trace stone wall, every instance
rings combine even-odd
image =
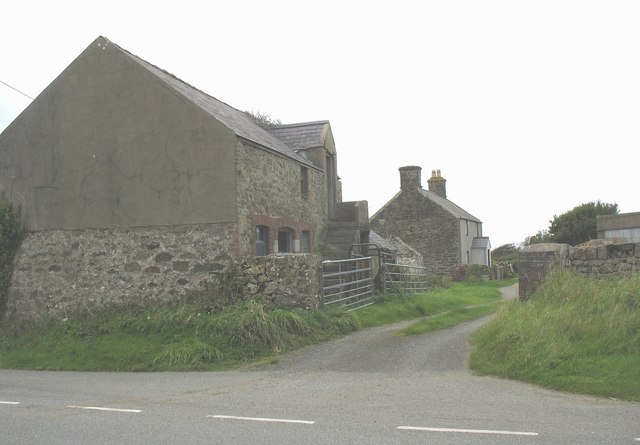
[[[631,272],[640,270],[640,243],[627,243],[619,244],[607,243],[607,240],[595,240],[584,245],[575,247],[564,244],[539,244],[526,247],[520,254],[518,267],[519,273],[519,294],[521,299],[525,299],[533,293],[543,282],[550,270],[559,268],[571,270],[586,276],[605,276]]]
[[[255,225],[266,224],[275,236],[279,228],[288,227],[295,230],[294,238],[298,240],[301,230],[309,230],[311,234],[311,253],[316,252],[321,234],[325,228],[327,219],[326,191],[323,172],[308,168],[309,189],[306,197],[301,194],[301,166],[298,164],[255,147],[245,142],[238,142],[236,148],[238,159],[236,202],[239,230],[240,256],[251,256],[255,254]],[[274,225],[276,221],[283,225]],[[263,217],[263,223],[258,221]],[[270,241],[274,240],[273,235]]]
[[[12,284],[7,304],[6,317],[16,319],[31,319],[49,316],[64,317],[67,313],[110,305],[120,305],[144,307],[170,302],[191,292],[206,291],[216,294],[219,290],[220,277],[231,272],[248,295],[261,294],[274,303],[304,307],[314,307],[318,305],[320,259],[312,255],[284,255],[234,260],[231,255],[235,238],[233,225],[196,225],[191,226],[124,229],[43,231],[31,233],[23,243],[16,260]]]

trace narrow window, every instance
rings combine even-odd
[[[309,175],[308,168],[303,166],[301,166],[301,196],[305,199],[309,198],[308,197],[309,191]]]
[[[289,228],[282,228],[278,230],[278,252],[292,252],[293,246],[293,230]]]
[[[261,225],[256,227],[256,256],[263,256],[268,254],[268,226]]]
[[[310,232],[307,230],[305,230],[301,232],[300,245],[300,249],[302,253],[310,253]]]

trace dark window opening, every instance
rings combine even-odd
[[[278,252],[293,252],[293,230],[289,228],[282,228],[278,230]]]
[[[300,249],[302,253],[310,253],[310,231],[305,230],[301,232],[300,245]]]
[[[264,256],[269,253],[268,244],[268,227],[263,225],[256,227],[256,256]]]

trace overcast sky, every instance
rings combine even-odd
[[[640,133],[640,1],[539,0],[533,1],[345,1],[197,1],[163,2],[133,1],[85,2],[20,0],[3,4],[0,31],[0,81],[34,98],[99,35],[238,109],[264,113],[287,123],[329,119],[335,139],[344,201],[367,200],[371,216],[399,191],[399,166],[422,166],[424,189],[433,169],[440,169],[447,182],[448,198],[483,221],[484,236],[490,236],[492,247],[519,242],[547,227],[553,217],[592,200],[618,204],[622,213],[640,211],[638,193]],[[0,82],[0,132],[31,102],[28,98]]]

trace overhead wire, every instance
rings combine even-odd
[[[31,100],[34,100],[34,98],[16,88],[9,84],[1,80],[0,79],[0,83],[1,83],[6,86],[23,95]]]

